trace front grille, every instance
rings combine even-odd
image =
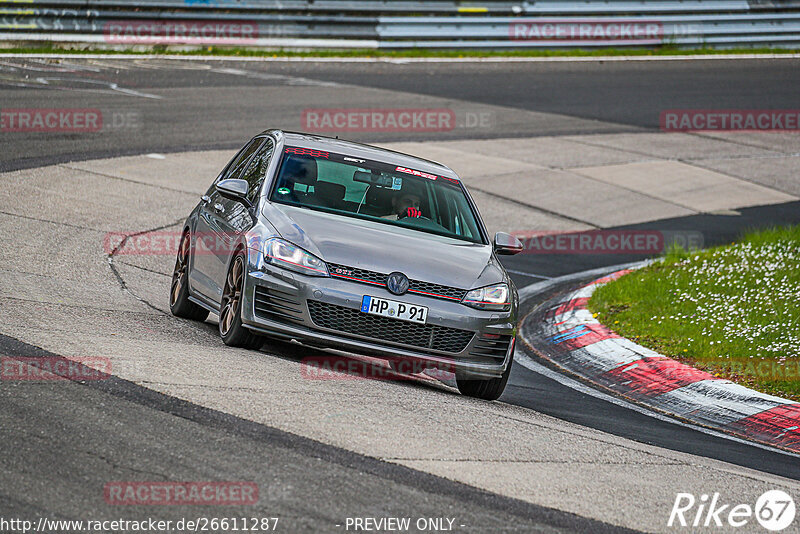
[[[255,314],[263,318],[280,321],[302,322],[302,306],[296,295],[290,293],[258,285],[255,287],[254,300],[254,308]]]
[[[328,264],[330,275],[334,277],[343,278],[358,282],[384,286],[386,285],[388,274],[383,274],[363,269],[337,264]]]
[[[468,291],[452,287],[426,282],[415,280],[410,280],[409,292],[418,293],[437,298],[445,298],[449,300],[454,300],[461,301]]]
[[[389,342],[451,353],[460,353],[466,348],[475,333],[469,331],[434,325],[425,325],[367,314],[358,310],[317,301],[309,300],[308,305],[312,321],[320,327]]]
[[[354,282],[381,286],[385,287],[388,276],[389,275],[363,269],[351,267],[339,264],[328,264],[330,275],[333,277],[346,279]],[[413,293],[422,294],[434,298],[461,301],[468,291],[457,288],[433,283],[410,279],[408,292]]]
[[[505,335],[501,335],[497,337],[491,337],[484,335],[479,336],[470,352],[471,355],[484,358],[487,357],[495,359],[503,360],[509,348],[513,336]]]

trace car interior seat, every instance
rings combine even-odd
[[[281,181],[280,186],[289,188],[290,192],[287,196],[290,201],[303,202],[307,200],[311,187],[317,185],[317,164],[315,159],[295,155],[291,155],[284,161],[284,166],[281,172]],[[296,184],[302,184],[306,186],[305,191],[296,187]]]
[[[394,191],[390,189],[381,188],[374,185],[370,185],[366,192],[364,204],[359,211],[364,214],[380,217],[391,214],[392,208],[391,198]]]
[[[347,209],[344,202],[344,198],[346,189],[344,185],[331,182],[323,181],[318,180],[314,186],[314,196],[312,202],[316,205],[337,209]]]

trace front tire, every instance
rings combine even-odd
[[[189,266],[189,256],[191,240],[189,232],[184,232],[182,236],[178,250],[175,267],[172,278],[170,294],[170,310],[172,314],[178,317],[199,321],[205,321],[209,314],[208,310],[194,303],[189,300],[188,278]]]
[[[460,393],[466,396],[477,398],[484,400],[491,401],[498,399],[502,395],[508,380],[513,362],[512,357],[506,370],[500,377],[489,379],[467,379],[456,377],[457,386]]]
[[[251,349],[260,349],[264,342],[264,338],[244,327],[241,320],[241,307],[245,275],[245,253],[240,250],[236,255],[230,266],[223,291],[219,317],[219,330],[221,338],[226,345]]]

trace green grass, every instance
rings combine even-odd
[[[714,374],[763,392],[800,401],[800,240],[800,226],[775,228],[751,233],[735,244],[701,251],[670,250],[662,260],[601,287],[592,296],[588,306],[599,320],[621,335],[652,349]]]
[[[663,46],[651,49],[623,49],[611,48],[586,50],[582,49],[568,50],[444,50],[422,49],[396,50],[359,49],[301,50],[279,49],[275,50],[233,47],[199,47],[190,49],[160,45],[144,46],[134,46],[123,49],[111,49],[100,46],[84,45],[64,45],[48,44],[41,46],[0,48],[0,53],[27,54],[93,54],[126,55],[130,54],[204,56],[265,57],[328,57],[363,58],[467,58],[490,57],[579,57],[624,56],[696,55],[719,54],[792,54],[800,52],[794,49],[752,48],[718,49],[707,48],[687,49],[680,49],[670,46]]]

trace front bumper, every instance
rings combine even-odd
[[[274,267],[263,262],[259,253],[251,248],[249,255],[249,267],[245,282],[241,311],[243,324],[252,330],[267,335],[293,339],[313,345],[347,350],[359,353],[412,360],[454,372],[459,376],[471,378],[492,378],[501,376],[511,362],[516,311],[490,312],[472,309],[457,302],[446,301],[408,293],[398,298],[383,287],[365,285],[337,278],[311,277]],[[371,295],[428,307],[428,328],[431,332],[431,344],[424,346],[419,341],[419,326],[394,319],[384,319],[394,334],[381,339],[383,332],[376,332],[372,316],[361,315],[360,308],[363,295]],[[321,320],[320,308],[344,311],[339,320],[345,321],[339,328],[329,320]],[[360,320],[369,319],[370,327],[362,332],[354,319]],[[434,338],[450,340],[458,338],[459,342],[436,342]],[[310,309],[309,301],[313,301],[314,314]]]

